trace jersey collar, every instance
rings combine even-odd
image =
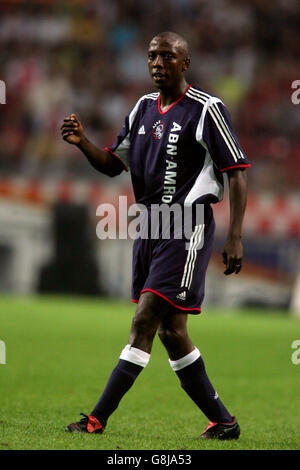
[[[172,108],[181,100],[182,100],[188,91],[191,87],[191,85],[189,85],[187,89],[183,95],[169,107],[166,111],[162,112],[160,105],[160,96],[159,94],[158,103],[158,110],[160,114],[165,114]]]

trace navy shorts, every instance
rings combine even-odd
[[[192,225],[192,234],[189,240],[172,238],[168,239],[147,239],[137,238],[134,242],[133,250],[132,279],[132,301],[137,303],[142,292],[150,291],[163,298],[184,313],[199,314],[204,296],[206,271],[212,251],[215,225],[212,208],[207,204],[204,208],[204,224]]]

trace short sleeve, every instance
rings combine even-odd
[[[206,146],[215,165],[221,172],[236,168],[244,168],[252,166],[243,151],[234,132],[229,112],[221,101],[212,101],[207,107],[203,123],[202,136],[202,142]]]
[[[112,146],[104,148],[105,150],[110,152],[113,155],[120,160],[126,172],[129,170],[129,162],[130,140],[130,133],[132,126],[134,120],[138,112],[140,104],[143,98],[142,96],[139,100],[134,107],[126,117],[123,127]]]
[[[119,133],[112,146],[106,147],[105,146],[105,150],[110,152],[113,156],[119,159],[122,164],[125,171],[128,171],[129,164],[128,161],[128,156],[130,147],[129,132],[130,134],[129,123],[129,114],[125,119],[124,125],[122,129]]]

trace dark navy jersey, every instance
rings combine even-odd
[[[190,86],[185,94],[166,111],[162,112],[160,108],[160,93],[152,93],[141,97],[126,118],[124,126],[113,145],[105,149],[112,153],[121,160],[125,170],[130,170],[136,201],[145,205],[166,203],[171,204],[177,203],[188,205],[196,203],[215,203],[222,199],[224,186],[223,173],[230,169],[250,167],[250,163],[241,148],[233,130],[229,113],[221,100],[195,87]]]

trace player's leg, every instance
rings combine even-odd
[[[184,313],[177,313],[177,309],[172,308],[162,321],[160,322],[158,330],[158,335],[161,341],[165,347],[168,353],[170,360],[175,361],[187,355],[192,352],[195,348],[188,334],[186,324],[187,326],[187,319],[188,315]]]
[[[78,423],[73,423],[65,429],[69,431],[93,432],[92,425],[96,423],[97,428],[97,432],[102,432],[106,425],[108,418],[118,406],[122,398],[131,387],[140,373],[149,362],[152,345],[155,334],[160,323],[170,308],[170,305],[154,294],[150,292],[145,292],[140,298],[132,323],[129,342],[122,351],[119,361],[110,376],[106,386],[99,400],[90,415],[82,420],[82,424]],[[90,431],[86,429],[90,426]]]
[[[150,354],[154,337],[161,322],[171,309],[172,307],[160,297],[151,292],[148,291],[143,293],[140,297],[137,309],[132,322],[130,334],[129,343],[132,347],[140,349]]]
[[[199,351],[193,344],[188,334],[187,327],[187,315],[180,313],[173,313],[177,310],[173,310],[173,312],[166,316],[161,322],[158,330],[158,334],[169,355],[169,361],[172,368],[176,373],[180,381],[181,386],[195,403],[209,419],[210,421],[218,423],[228,423],[232,422],[232,417],[218,396],[207,375],[204,363]]]
[[[145,292],[140,298],[132,323],[129,341],[128,345],[123,349],[118,363],[112,373],[101,397],[91,414],[101,421],[105,425],[109,417],[117,407],[124,394],[129,390],[140,373],[149,362],[153,340],[160,322],[170,308],[168,304],[151,292]]]

